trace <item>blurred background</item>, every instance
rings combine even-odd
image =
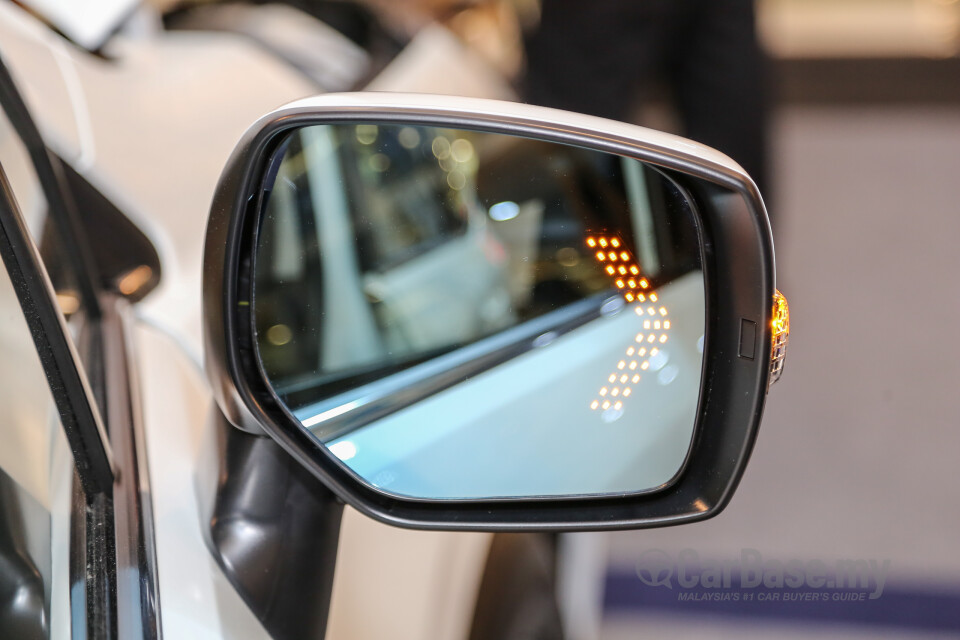
[[[960,410],[954,390],[960,377],[960,349],[939,327],[960,312],[956,277],[960,260],[954,247],[960,236],[955,176],[960,165],[960,61],[957,57],[960,3],[947,0],[768,0],[756,4],[760,39],[769,56],[771,108],[768,128],[769,204],[776,240],[779,288],[788,295],[793,313],[789,363],[783,382],[771,390],[760,437],[740,489],[727,510],[714,520],[677,529],[615,534],[604,540],[608,563],[602,637],[612,640],[637,637],[807,638],[954,637],[960,632],[960,566],[955,533],[960,522],[960,488],[952,472]],[[636,579],[637,560],[646,549],[696,550],[700,558],[731,559],[747,547],[779,562],[846,559],[890,561],[884,594],[875,601],[840,603],[704,603],[665,598]]]
[[[754,176],[766,198],[776,240],[779,288],[789,299],[793,315],[787,372],[772,390],[756,449],[733,503],[716,519],[678,528],[610,534],[568,534],[559,541],[558,594],[570,640],[653,638],[951,637],[960,632],[960,480],[957,475],[960,440],[960,342],[951,334],[960,314],[960,184],[960,3],[956,0],[805,0],[624,2],[387,0],[224,3],[151,0],[149,12],[132,0],[105,2],[103,12],[81,11],[73,2],[23,1],[65,36],[109,59],[140,38],[163,31],[220,31],[239,34],[284,62],[297,81],[258,92],[257,110],[306,93],[348,90],[417,91],[524,100],[618,118],[693,137],[729,153]],[[639,580],[637,563],[652,549],[673,557],[686,548],[703,560],[728,561],[750,548],[777,562],[890,561],[882,596],[874,601],[834,603],[753,602],[704,603],[683,600]],[[253,69],[232,69],[224,84],[244,82]],[[183,233],[196,234],[197,223],[184,221]]]

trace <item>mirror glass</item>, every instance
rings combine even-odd
[[[266,379],[294,416],[354,474],[385,493],[421,499],[475,499],[637,493],[662,487],[680,472],[692,439],[700,394],[705,317],[705,297],[700,236],[692,203],[669,177],[640,161],[574,146],[502,134],[424,126],[351,123],[309,126],[287,135],[266,174],[256,252],[253,309],[259,359]]]

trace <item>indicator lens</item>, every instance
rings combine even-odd
[[[772,331],[771,357],[769,386],[778,381],[782,375],[789,335],[789,308],[786,298],[779,290],[775,290],[771,323]]]

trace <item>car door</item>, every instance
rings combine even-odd
[[[0,624],[4,637],[25,638],[65,637],[69,630],[69,606],[71,514],[74,471],[73,459],[28,325],[19,305],[11,278],[6,269],[0,269],[0,404],[4,409],[0,426],[0,527]]]
[[[0,404],[5,409],[0,425],[0,560],[0,630],[9,638],[124,637],[158,637],[156,588],[145,471],[137,465],[136,413],[123,327],[124,300],[102,289],[64,169],[45,146],[6,68],[0,63],[0,254],[3,258],[0,291]]]

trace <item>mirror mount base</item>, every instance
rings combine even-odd
[[[208,426],[196,480],[205,542],[232,585],[275,640],[299,638],[324,639],[328,617],[339,538],[343,504],[327,487],[269,437],[254,435],[233,427],[217,408],[213,408]]]

